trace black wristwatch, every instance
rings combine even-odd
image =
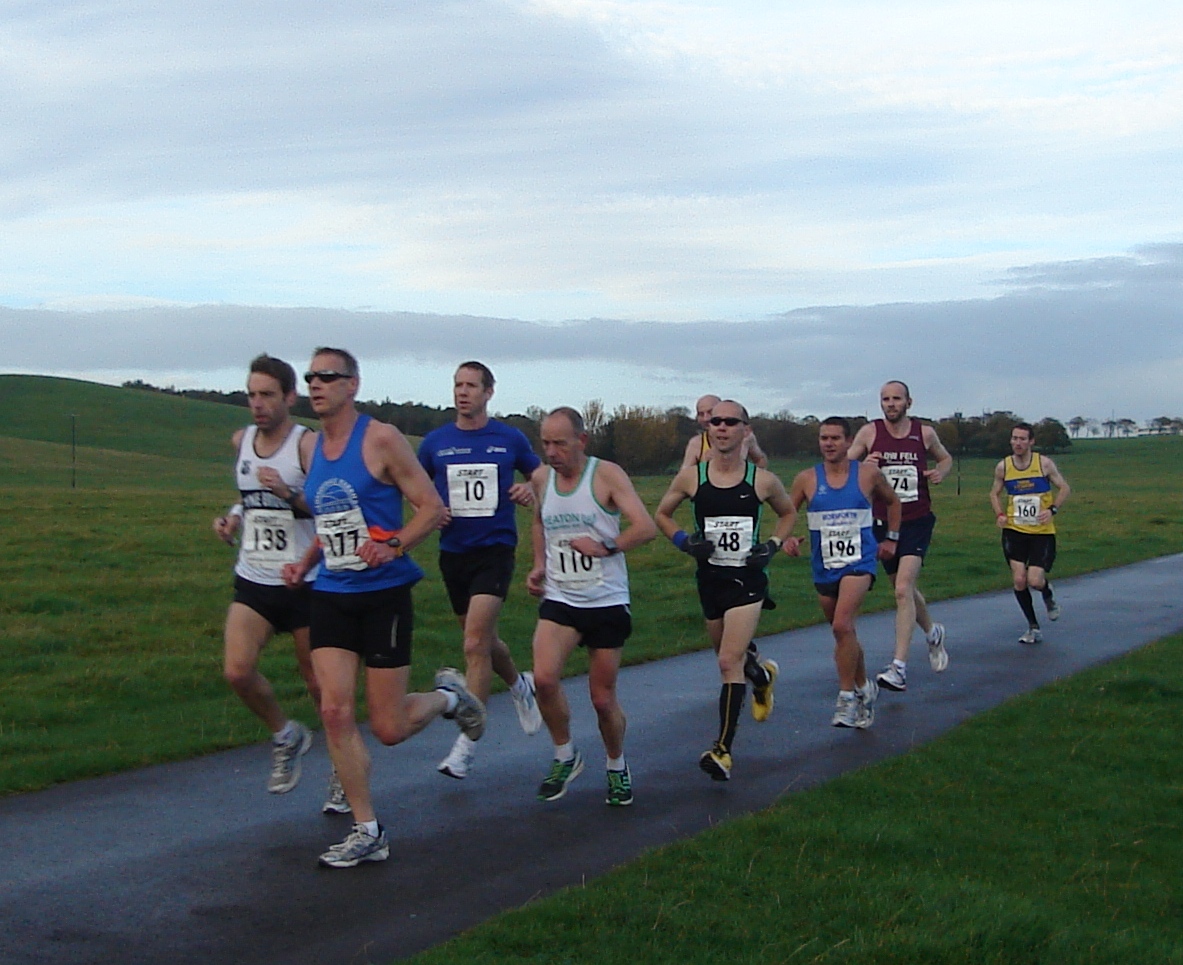
[[[397,535],[389,539],[384,541],[386,545],[393,549],[396,557],[403,555],[404,550],[402,546],[401,540]]]

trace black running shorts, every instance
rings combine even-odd
[[[309,626],[311,592],[306,582],[298,589],[260,584],[235,575],[233,602],[244,605],[264,618],[276,632],[292,632]]]
[[[1038,568],[1050,573],[1056,557],[1056,534],[1030,534],[1011,529],[1003,529],[1001,538],[1004,557],[1009,561],[1015,561]]]
[[[466,615],[471,597],[478,595],[492,595],[504,601],[508,594],[514,572],[515,560],[515,547],[503,544],[458,553],[439,551],[439,566],[453,611],[458,616]]]
[[[580,645],[589,649],[620,649],[631,634],[631,612],[629,606],[622,604],[604,607],[578,608],[555,600],[543,600],[539,607],[539,619],[548,621],[577,630],[581,636]]]
[[[413,629],[413,613],[411,585],[354,593],[311,591],[311,649],[336,648],[355,652],[364,660],[365,666],[378,669],[397,668],[410,666]]]

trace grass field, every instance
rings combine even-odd
[[[0,794],[261,740],[261,728],[229,692],[221,678],[221,624],[230,593],[233,553],[210,533],[210,520],[231,501],[229,434],[243,422],[245,411],[157,394],[64,380],[4,376],[0,383],[10,434],[0,436],[0,495],[10,508],[0,519],[0,545],[6,557],[6,578],[0,586],[0,675]],[[1058,521],[1061,551],[1055,572],[1068,575],[1177,551],[1183,543],[1174,482],[1183,466],[1183,439],[1158,438],[1078,443],[1073,452],[1056,458],[1076,492]],[[994,461],[965,460],[960,497],[951,478],[934,493],[940,525],[921,585],[932,600],[1004,587],[1008,582],[986,496]],[[636,629],[625,658],[636,663],[704,646],[690,559],[657,541],[630,555]],[[415,554],[429,575],[417,590],[415,686],[425,686],[436,666],[460,662],[458,635],[436,572],[433,544]],[[779,609],[764,616],[762,633],[806,625],[820,619],[805,563],[780,557],[773,564],[772,582]],[[286,706],[309,723],[316,722],[283,637],[266,654],[264,667]],[[535,610],[523,591],[515,588],[502,618],[502,630],[520,662],[527,664]],[[69,413],[77,411],[92,441],[78,448],[78,489],[70,489]],[[636,481],[647,506],[654,507],[669,480],[645,477]],[[872,609],[891,605],[886,581],[880,581],[869,600]],[[887,658],[890,641],[866,641],[873,661]],[[775,466],[787,481],[805,462]],[[521,583],[529,564],[523,544],[518,570]]]

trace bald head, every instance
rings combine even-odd
[[[696,419],[700,427],[705,431],[709,424],[709,419],[713,408],[722,401],[719,396],[709,394],[703,396],[697,400],[696,407]]]

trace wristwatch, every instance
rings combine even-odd
[[[405,551],[402,545],[401,540],[397,535],[389,539],[384,541],[386,545],[393,549],[395,557],[401,557]]]
[[[886,531],[884,538],[885,541],[893,541],[898,542],[900,537],[899,531]]]

